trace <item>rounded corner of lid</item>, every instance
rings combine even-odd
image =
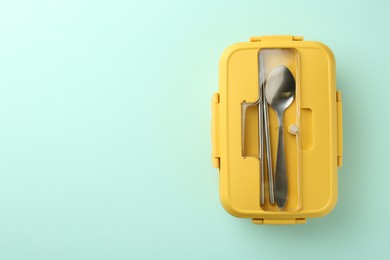
[[[331,62],[332,63],[334,64],[335,62],[335,57],[333,52],[330,48],[330,47],[325,44],[321,42],[313,42],[317,47],[319,49],[325,52],[328,57],[328,58]]]
[[[332,212],[335,207],[337,203],[338,198],[337,197],[337,192],[335,192],[330,198],[327,203],[323,207],[318,209],[318,210],[313,211],[313,216],[318,218],[319,217],[323,217],[327,215]]]
[[[225,210],[226,211],[231,215],[235,217],[242,218],[243,218],[247,217],[244,212],[232,204],[232,203],[228,196],[226,195],[221,194],[220,199],[222,205]]]
[[[227,63],[232,55],[238,51],[245,48],[247,43],[245,42],[238,42],[240,43],[236,43],[232,45],[231,45],[224,50],[221,56],[220,61],[220,65],[227,64]]]

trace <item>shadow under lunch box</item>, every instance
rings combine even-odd
[[[305,223],[307,218],[324,216],[333,209],[337,200],[337,170],[342,164],[342,112],[341,93],[336,90],[335,61],[333,54],[327,46],[319,42],[303,41],[303,37],[295,36],[264,36],[251,38],[249,42],[234,44],[223,53],[220,63],[219,92],[214,94],[212,100],[212,158],[214,167],[219,168],[220,178],[220,196],[223,207],[232,215],[243,218],[251,218],[255,224],[288,224]]]

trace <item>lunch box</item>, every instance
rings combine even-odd
[[[330,212],[336,204],[338,191],[337,178],[338,167],[342,167],[342,109],[341,92],[336,89],[335,61],[332,51],[320,42],[304,41],[302,36],[271,36],[251,37],[249,42],[237,43],[226,49],[220,60],[219,91],[212,96],[212,158],[213,166],[219,169],[220,197],[224,209],[234,216],[242,218],[251,218],[254,224],[289,224],[306,223],[307,218],[321,217]]]

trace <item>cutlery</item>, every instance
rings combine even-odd
[[[280,65],[273,69],[269,75],[265,87],[265,96],[267,102],[276,113],[278,118],[278,143],[276,163],[274,187],[275,197],[276,202],[279,208],[283,209],[285,207],[287,200],[287,179],[286,160],[284,148],[284,131],[283,116],[285,111],[292,103],[295,97],[295,80],[290,70],[286,66]]]
[[[264,69],[264,63],[263,56],[259,54],[259,81],[260,87],[259,91],[260,95],[260,103],[263,107],[259,106],[259,111],[262,111],[262,116],[261,116],[263,124],[262,125],[262,132],[265,138],[266,157],[267,161],[268,178],[268,182],[269,200],[271,205],[275,204],[274,203],[274,188],[273,173],[272,166],[271,147],[270,140],[269,125],[268,106],[265,95],[264,82],[265,82]],[[265,158],[264,154],[262,154],[263,164],[262,168],[264,172]],[[262,150],[264,145],[263,145],[261,141]],[[263,184],[265,183],[263,180]],[[264,173],[263,176],[264,179]]]

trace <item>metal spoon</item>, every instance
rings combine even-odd
[[[265,88],[266,99],[269,104],[277,114],[278,118],[278,146],[276,164],[274,189],[276,202],[279,208],[284,208],[287,200],[287,178],[286,163],[284,147],[284,138],[283,119],[284,111],[290,106],[294,99],[295,95],[295,80],[291,72],[287,67],[280,65],[272,70],[268,77]]]

